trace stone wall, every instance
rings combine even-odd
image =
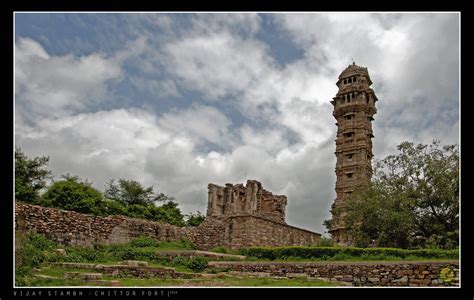
[[[232,271],[257,274],[266,274],[270,276],[289,277],[295,277],[298,275],[321,278],[333,281],[347,282],[355,286],[455,286],[459,285],[459,261],[454,261],[386,262],[242,262],[221,261],[217,262],[209,262],[209,267],[220,268],[225,268]],[[453,276],[442,276],[442,269],[447,270]]]
[[[225,245],[230,248],[238,248],[254,246],[307,246],[316,244],[320,240],[321,235],[313,232],[262,218],[257,216],[247,215],[230,217],[226,225],[225,233],[229,242]]]
[[[315,233],[274,221],[251,215],[243,215],[224,217],[207,217],[200,226],[183,228],[168,224],[119,216],[101,217],[53,208],[49,208],[16,202],[15,207],[15,228],[21,231],[33,231],[44,235],[48,238],[62,244],[84,246],[91,246],[95,243],[110,244],[123,244],[141,235],[145,235],[158,240],[167,241],[179,240],[183,238],[189,239],[198,250],[206,250],[220,246],[228,248],[237,248],[255,246],[314,245],[320,238],[320,234]]]
[[[206,250],[220,246],[233,249],[255,246],[307,246],[319,242],[321,235],[316,233],[284,224],[256,216],[252,215],[238,215],[225,218],[208,217],[200,226],[188,231],[188,237],[198,249]]]
[[[173,225],[119,216],[102,217],[78,213],[76,212],[20,203],[16,201],[15,206],[15,229],[22,231],[33,231],[44,235],[48,238],[62,244],[84,246],[91,246],[95,243],[110,244],[123,244],[141,235],[145,235],[160,240],[172,241],[187,237],[185,229]]]
[[[228,236],[226,239],[225,230],[226,218],[210,217],[206,217],[205,221],[197,227],[190,228],[187,233],[188,233],[188,238],[198,250],[208,250],[215,247],[221,246],[225,247],[228,240]]]

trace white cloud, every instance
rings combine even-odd
[[[74,57],[70,55],[58,57],[48,55],[41,45],[30,39],[20,38],[17,43],[15,52],[16,64],[15,68],[16,76],[16,95],[17,113],[22,113],[30,117],[37,116],[64,116],[76,111],[80,111],[92,103],[100,101],[105,97],[106,89],[105,83],[109,80],[119,78],[122,72],[120,66],[115,62],[106,58],[99,54],[94,54],[81,57]]]
[[[264,45],[254,40],[241,39],[237,36],[233,36],[230,32],[221,31],[210,34],[202,35],[191,34],[166,45],[164,51],[166,56],[168,72],[177,78],[188,89],[203,92],[211,100],[215,100],[221,97],[228,97],[244,91],[254,81],[267,75],[269,60],[266,54]]]
[[[194,14],[192,20],[193,31],[200,34],[213,33],[225,30],[225,31],[229,31],[236,35],[251,36],[257,33],[260,28],[261,17],[255,13],[220,13],[216,14]]]
[[[144,158],[148,150],[169,140],[169,134],[157,126],[155,116],[140,110],[128,110],[120,109],[116,110],[81,114],[73,116],[51,119],[43,119],[34,127],[20,126],[16,132],[16,144],[25,149],[32,155],[45,155],[50,156],[50,166],[54,174],[59,175],[67,173],[74,173],[93,180],[98,188],[102,188],[106,180],[119,177],[126,178],[140,178],[148,181],[143,172],[145,162]]]
[[[209,106],[195,105],[191,107],[181,110],[177,110],[164,114],[159,121],[160,126],[171,132],[176,136],[184,136],[192,140],[195,144],[200,145],[212,143],[220,146],[224,148],[227,148],[235,144],[231,137],[228,129],[231,124],[230,120],[216,108]]]
[[[49,55],[42,45],[30,38],[18,38],[15,48],[16,113],[20,119],[33,122],[42,117],[62,117],[85,111],[92,105],[96,105],[108,99],[107,84],[113,80],[119,81],[124,74],[122,67],[123,62],[140,54],[145,48],[146,40],[143,36],[125,46],[123,50],[119,51],[112,56],[108,57],[99,52],[84,56],[77,57],[72,55],[56,56]]]

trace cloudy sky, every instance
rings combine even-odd
[[[459,15],[455,13],[421,14],[307,13],[155,14],[34,14],[16,13],[15,21],[15,144],[30,156],[45,155],[50,157],[49,167],[57,177],[67,173],[89,179],[97,189],[103,190],[105,182],[113,178],[133,179],[154,187],[155,191],[175,196],[184,212],[206,211],[208,183],[239,183],[251,179],[259,180],[267,190],[288,196],[287,219],[289,224],[324,233],[322,222],[330,217],[329,208],[335,197],[335,123],[330,102],[337,92],[336,82],[339,74],[353,61],[368,68],[378,99],[374,125],[374,152],[376,160],[396,151],[396,145],[405,140],[429,143],[435,138],[444,144],[459,143]]]

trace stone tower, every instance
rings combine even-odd
[[[353,191],[355,187],[362,186],[369,183],[372,175],[371,161],[373,156],[372,149],[372,126],[373,116],[376,112],[375,103],[378,100],[374,92],[370,87],[372,83],[367,68],[358,66],[354,63],[346,68],[340,75],[336,84],[339,90],[331,102],[334,107],[333,115],[337,122],[336,153],[337,161],[335,170],[337,178],[335,191],[337,195],[331,210],[332,216],[330,232],[335,243],[342,245],[351,245],[353,241],[351,237],[345,234],[344,218],[346,214],[343,208],[344,202]]]

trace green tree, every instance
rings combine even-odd
[[[374,170],[374,177],[368,188],[355,191],[342,209],[347,212],[346,225],[350,234],[354,237],[357,243],[365,245],[374,240],[379,246],[408,247],[413,247],[418,245],[451,248],[458,246],[459,202],[459,153],[457,145],[448,145],[441,147],[438,141],[433,141],[432,145],[427,145],[404,142],[398,146],[398,154],[388,156],[382,160],[376,162]]]
[[[184,217],[173,197],[162,194],[164,193],[155,194],[152,186],[148,187],[144,187],[140,182],[132,180],[119,179],[118,182],[111,180],[107,183],[104,195],[107,201],[105,201],[108,213],[117,214],[121,214],[136,218],[144,218],[149,220],[165,222],[171,224],[179,226],[185,226]],[[160,206],[155,205],[157,202],[165,202]],[[119,204],[113,204],[114,202]]]
[[[49,157],[41,156],[30,159],[22,152],[20,148],[15,148],[15,199],[26,202],[32,203],[36,203],[40,200],[39,191],[46,186],[46,180],[51,178],[51,171],[45,169],[45,167],[49,161]]]
[[[186,226],[198,226],[205,220],[205,216],[198,211],[197,213],[191,213],[187,215],[186,216]]]
[[[148,205],[144,213],[145,217],[148,219],[156,221],[160,221],[164,222],[181,227],[186,225],[186,222],[184,221],[184,217],[179,208],[177,203],[171,200],[167,202],[162,205],[157,207],[153,205]]]
[[[157,201],[172,200],[174,199],[163,194],[157,194],[156,196],[153,190],[153,186],[147,187],[142,186],[140,182],[132,180],[119,179],[117,184],[112,178],[106,185],[104,196],[109,199],[119,202],[126,205],[131,205],[135,204],[140,205],[145,205],[153,203]]]
[[[82,181],[79,177],[67,175],[62,177],[64,179],[54,182],[42,196],[42,203],[43,205],[55,207],[67,210],[71,210],[83,213],[89,213],[99,215],[103,215],[103,211],[102,194],[97,190],[93,188],[89,182]]]

